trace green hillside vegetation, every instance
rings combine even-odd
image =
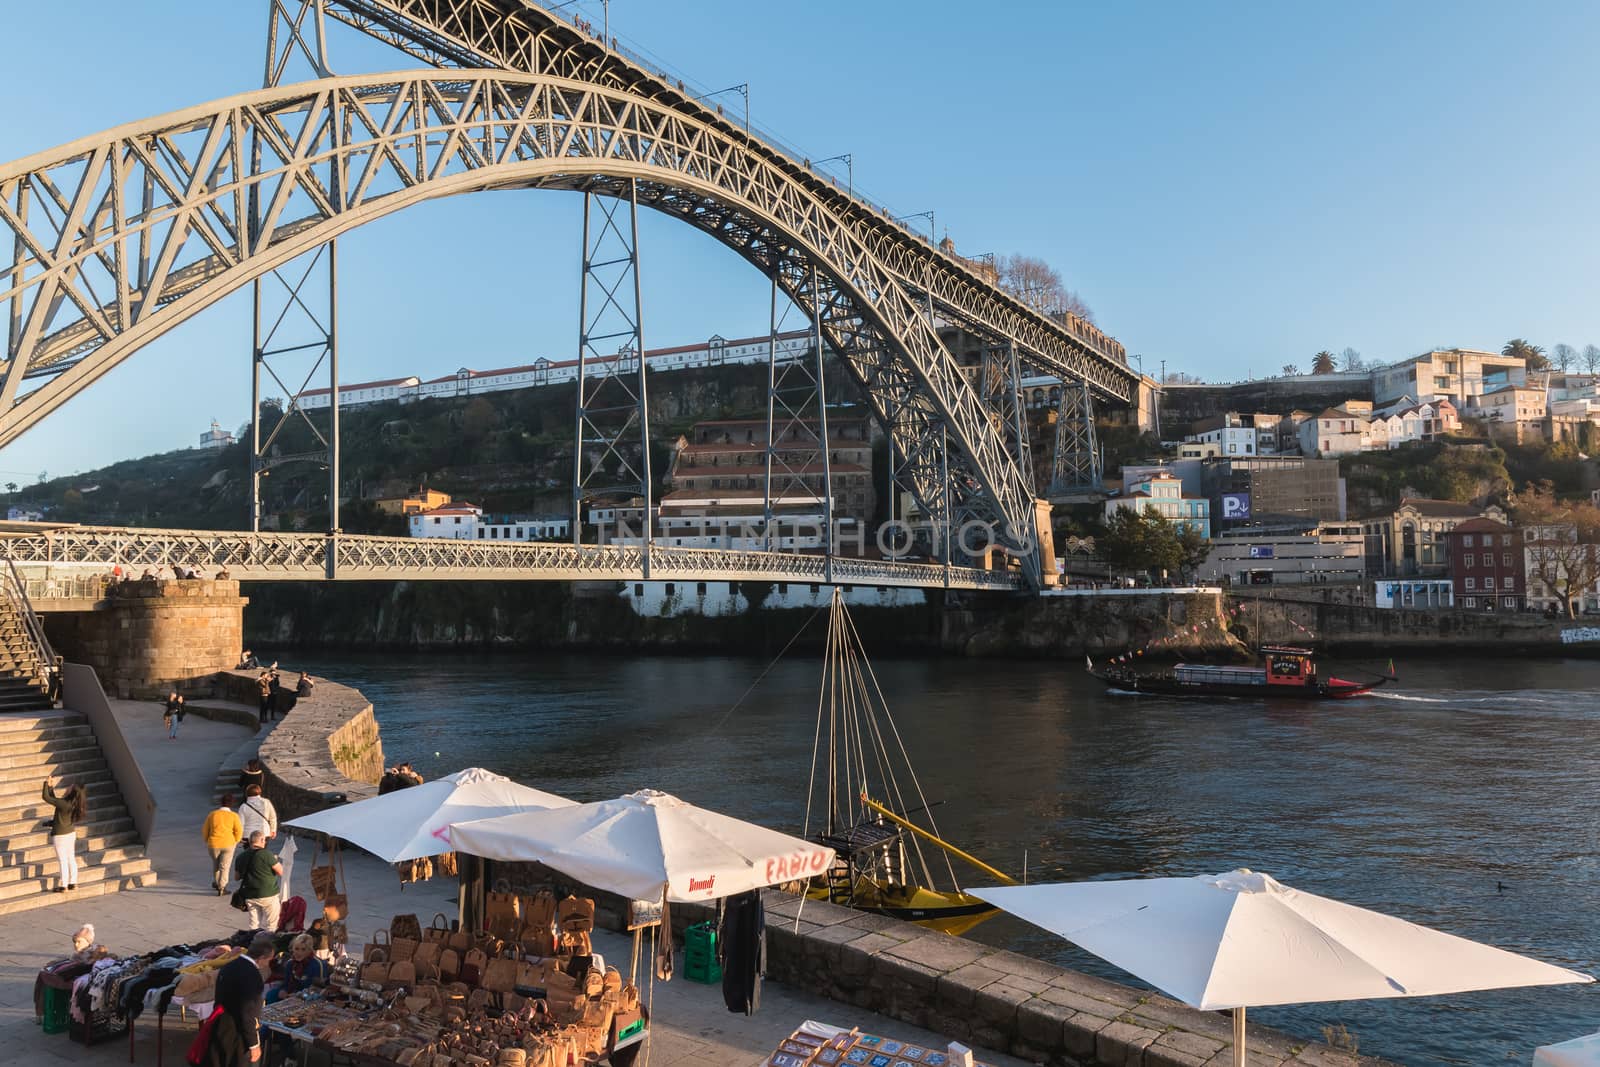
[[[571,510],[575,385],[569,384],[468,397],[379,404],[342,411],[341,528],[352,533],[405,534],[403,520],[382,514],[365,499],[377,491],[397,493],[424,483],[498,513],[567,513]],[[185,450],[123,461],[102,469],[7,490],[6,502],[44,509],[53,521],[202,529],[239,529],[249,524],[249,447],[238,444],[221,450]],[[649,381],[652,428],[651,470],[657,489],[669,473],[673,443],[698,420],[765,417],[767,374],[765,366],[727,366],[652,374]],[[283,529],[324,530],[328,525],[326,469],[316,463],[295,463],[271,469],[263,478],[264,512]],[[273,444],[276,455],[295,455],[321,447],[307,420],[295,416]],[[842,404],[857,395],[840,371],[829,375],[829,394]],[[308,419],[324,436],[328,431],[328,413],[313,410]],[[278,409],[264,408],[263,426],[276,422]],[[833,408],[841,417],[856,414],[848,408]],[[612,456],[607,469],[614,471],[621,460]]]

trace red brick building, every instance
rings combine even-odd
[[[1447,532],[1449,565],[1456,605],[1461,608],[1481,610],[1521,610],[1526,602],[1525,558],[1521,532],[1494,519],[1476,518],[1459,524]]]

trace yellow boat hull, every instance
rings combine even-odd
[[[995,914],[998,909],[981,899],[959,891],[943,891],[914,886],[887,885],[870,879],[857,879],[851,899],[832,901],[861,910],[888,916],[953,935],[959,935],[973,928]],[[813,884],[807,891],[808,900],[830,901],[830,892],[826,886]]]

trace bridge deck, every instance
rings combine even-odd
[[[781,581],[893,587],[1009,591],[1023,588],[1018,573],[953,566],[838,557],[771,552],[655,547],[647,555],[642,547],[499,542],[298,533],[263,533],[68,526],[25,529],[21,523],[0,530],[0,548],[19,565],[86,565],[110,570],[118,565],[136,577],[145,568],[191,567],[208,579],[226,571],[229,578],[251,581],[392,580],[697,581]]]

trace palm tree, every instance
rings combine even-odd
[[[1315,375],[1326,375],[1335,373],[1337,368],[1335,357],[1331,351],[1323,350],[1314,355],[1311,373]]]
[[[1549,368],[1549,362],[1546,358],[1542,347],[1535,345],[1523,338],[1516,338],[1506,343],[1502,350],[1504,356],[1523,359],[1528,370],[1544,370]]]

